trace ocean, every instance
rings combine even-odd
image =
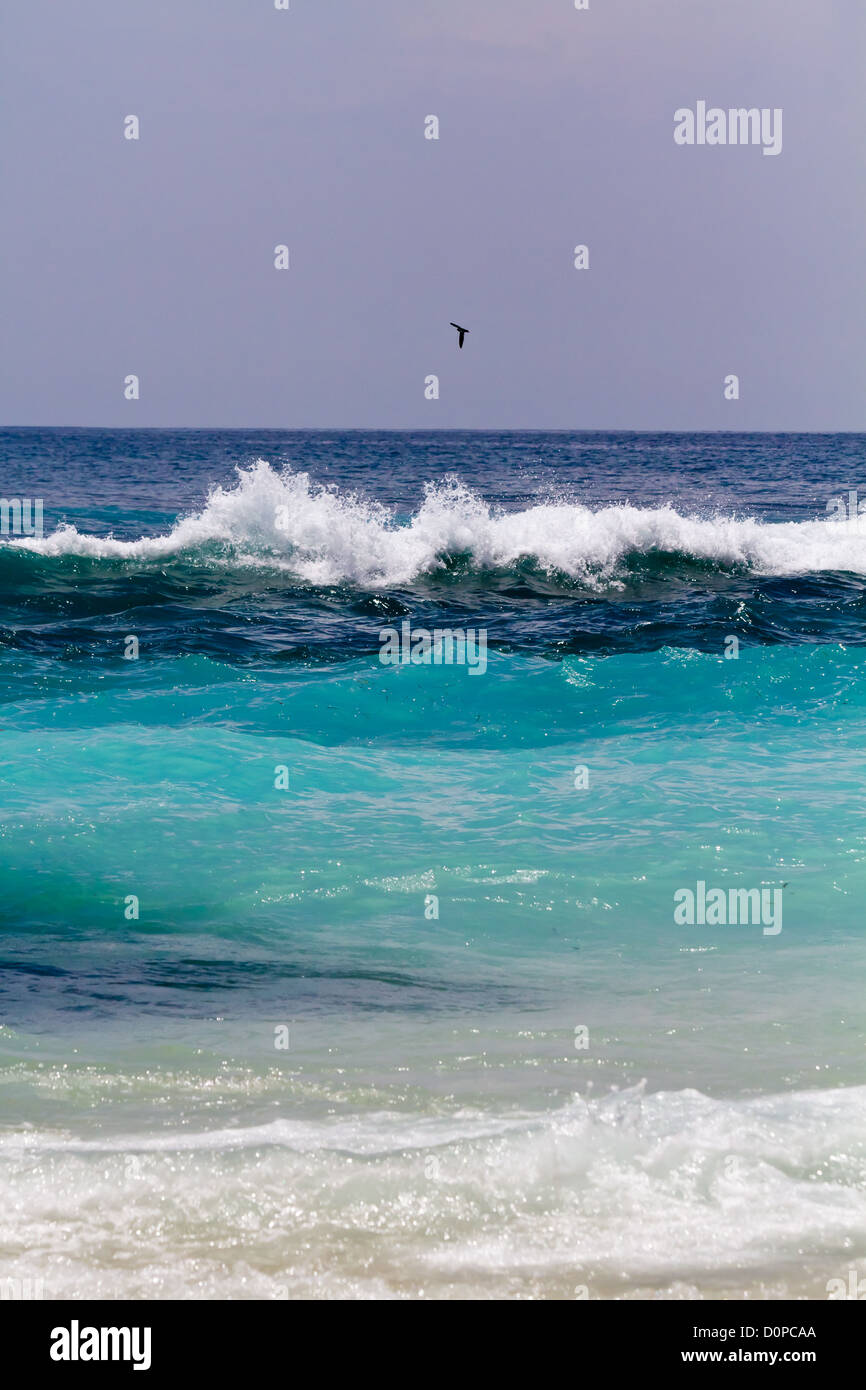
[[[0,915],[0,1280],[32,1281],[46,1298],[826,1299],[831,1281],[866,1274],[866,1085],[864,1081],[866,634],[866,436],[829,435],[61,430],[2,430],[3,498],[42,500],[42,534],[22,534],[28,513],[6,504],[0,550]],[[385,632],[398,634],[400,658],[383,662]]]

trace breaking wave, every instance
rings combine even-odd
[[[315,586],[343,583],[374,589],[411,584],[414,579],[448,571],[461,562],[473,571],[508,571],[525,566],[595,588],[618,584],[644,562],[700,565],[721,570],[739,569],[763,576],[793,576],[828,572],[866,574],[866,533],[832,518],[774,523],[730,515],[684,515],[670,505],[648,509],[620,503],[593,510],[575,501],[551,501],[508,512],[497,509],[454,477],[426,485],[422,506],[408,519],[360,495],[315,484],[305,472],[278,472],[263,460],[239,471],[235,488],[214,488],[201,511],[179,519],[167,534],[128,540],[85,534],[66,524],[42,538],[15,538],[4,547],[51,557],[73,556],[136,562],[165,562],[175,555],[211,563],[269,566]]]

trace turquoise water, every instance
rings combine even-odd
[[[7,431],[6,493],[45,497],[45,535],[9,538],[1,556],[3,942],[0,946],[0,1275],[44,1279],[47,1297],[826,1297],[826,1281],[866,1267],[862,776],[866,705],[862,655],[866,535],[828,520],[824,498],[855,485],[859,438],[600,436],[231,436]],[[381,663],[379,630],[400,623],[486,630],[487,668]],[[677,923],[674,893],[695,887],[778,891],[782,926]]]

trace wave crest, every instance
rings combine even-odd
[[[720,514],[705,517],[679,513],[671,504],[651,509],[619,503],[594,510],[577,502],[551,501],[508,513],[495,508],[453,476],[425,486],[424,501],[414,516],[404,521],[386,507],[357,494],[314,483],[306,472],[276,471],[263,459],[239,471],[235,488],[214,488],[201,512],[179,519],[167,534],[130,540],[94,536],[65,524],[46,537],[14,539],[5,546],[52,557],[68,555],[110,560],[163,561],[177,554],[210,559],[216,549],[225,563],[273,567],[314,585],[348,583],[371,589],[407,585],[420,576],[446,571],[461,557],[474,570],[510,571],[525,564],[595,589],[620,582],[641,562],[666,558],[723,569],[742,569],[763,576],[793,576],[824,572],[866,573],[866,535],[835,519],[772,523]]]

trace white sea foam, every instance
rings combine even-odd
[[[237,487],[213,489],[202,512],[180,519],[165,535],[128,541],[93,536],[64,525],[43,538],[18,538],[6,544],[50,556],[67,555],[148,561],[220,545],[229,548],[238,563],[273,566],[314,584],[350,583],[373,588],[400,585],[442,567],[450,556],[465,555],[474,568],[506,569],[531,560],[545,570],[595,585],[618,580],[628,558],[667,553],[723,567],[742,566],[757,574],[791,576],[835,570],[866,575],[866,535],[833,518],[775,524],[720,514],[709,516],[682,514],[673,507],[643,508],[623,504],[594,510],[575,502],[551,502],[503,513],[455,479],[427,485],[423,505],[405,525],[386,508],[365,498],[314,484],[307,473],[276,470],[261,460],[239,472]]]
[[[6,1273],[43,1277],[51,1295],[196,1297],[339,1296],[574,1296],[575,1285],[587,1286],[590,1297],[632,1296],[643,1288],[667,1297],[792,1296],[826,1297],[826,1282],[866,1263],[866,1087],[798,1092],[737,1101],[712,1099],[692,1090],[648,1094],[640,1086],[595,1100],[578,1098],[545,1115],[463,1109],[447,1114],[372,1111],[303,1120],[289,1118],[192,1134],[187,1129],[87,1139],[37,1128],[5,1136],[0,1144],[0,1245],[6,1253]]]

